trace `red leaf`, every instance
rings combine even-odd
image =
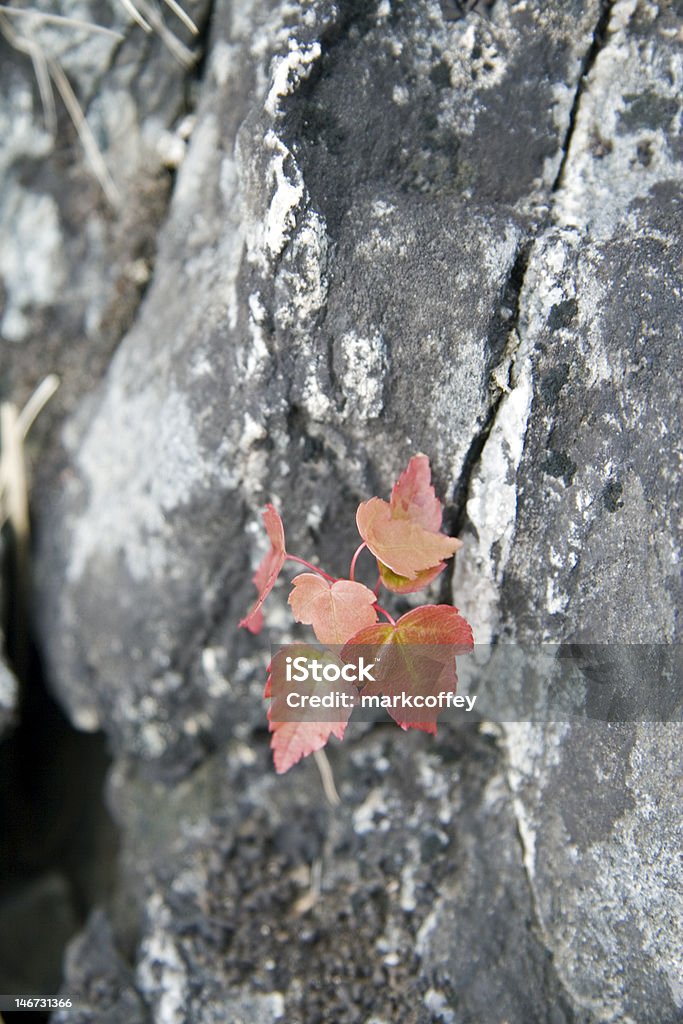
[[[437,577],[446,567],[446,562],[441,562],[435,566],[418,573],[413,580],[396,573],[383,563],[378,561],[378,569],[382,583],[390,591],[403,594],[416,592],[423,589]]]
[[[462,542],[441,533],[442,507],[431,484],[431,472],[427,455],[420,454],[413,457],[393,488],[389,504],[376,497],[360,505],[357,514],[358,529],[369,548],[378,560],[381,579],[387,589],[400,593],[410,593],[422,589],[445,569],[444,559],[450,558],[462,546]]]
[[[376,557],[398,575],[414,581],[420,572],[436,566],[445,559],[450,557],[462,546],[462,542],[442,534],[425,530],[422,526],[407,519],[393,517],[390,504],[376,497],[359,505],[356,518],[359,531],[368,547]]]
[[[339,580],[333,583],[314,573],[303,573],[294,578],[289,600],[296,621],[312,625],[317,638],[322,644],[342,645],[360,629],[377,622],[377,614],[373,606],[376,600],[375,594],[362,584],[348,580]]]
[[[411,458],[406,469],[401,475],[392,490],[390,504],[393,518],[407,519],[431,532],[439,532],[442,524],[442,506],[431,484],[431,471],[428,457],[422,453]]]
[[[292,709],[287,706],[286,696],[290,693],[324,698],[332,692],[349,694],[353,701],[357,701],[357,691],[352,684],[343,682],[335,683],[333,689],[330,683],[312,681],[302,684],[286,681],[287,659],[301,656],[343,668],[343,663],[333,652],[320,650],[306,645],[293,645],[278,651],[271,662],[264,695],[273,699],[268,711],[269,729],[272,734],[271,744],[276,772],[281,775],[304,757],[324,747],[332,734],[341,741],[354,706],[334,708],[335,720],[317,721],[328,712],[324,709]]]
[[[356,662],[361,655],[367,663],[374,662],[374,681],[368,681],[362,691],[362,696],[388,697],[387,711],[403,729],[414,728],[436,734],[436,722],[441,706],[410,708],[410,702],[417,697],[423,706],[425,697],[437,698],[440,693],[455,693],[457,682],[455,655],[469,652],[473,646],[472,629],[456,608],[444,605],[418,607],[402,616],[395,625],[381,623],[361,629],[345,646],[341,654],[342,660]]]
[[[254,634],[260,633],[263,625],[262,605],[275,583],[285,561],[286,555],[284,529],[280,516],[272,505],[268,503],[263,512],[263,521],[272,545],[253,575],[253,582],[257,589],[258,596],[256,601],[245,618],[240,621],[240,627],[245,627]]]

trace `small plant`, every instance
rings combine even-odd
[[[402,729],[415,728],[435,734],[437,710],[433,715],[413,715],[406,707],[406,698],[394,699],[398,693],[418,693],[437,708],[436,694],[456,693],[455,654],[473,649],[472,629],[456,608],[449,605],[423,605],[395,619],[378,601],[380,586],[400,595],[422,590],[445,569],[447,561],[463,546],[461,541],[442,533],[442,506],[431,484],[431,471],[427,455],[415,455],[392,489],[389,502],[376,497],[360,504],[355,518],[362,541],[351,559],[348,578],[335,578],[318,567],[286,551],[283,522],[272,504],[265,507],[263,521],[272,545],[252,577],[259,596],[240,625],[257,634],[263,626],[262,606],[287,560],[311,570],[294,577],[289,601],[295,620],[311,626],[318,642],[326,647],[321,657],[329,671],[323,679],[342,678],[344,666],[362,663],[362,652],[372,651],[373,675],[350,687],[354,695],[343,706],[342,717],[336,721],[275,721],[272,702],[268,714],[276,772],[283,773],[302,758],[324,747],[331,734],[342,740],[350,713],[360,697],[376,696]],[[264,697],[274,697],[274,680],[289,679],[292,659],[284,649],[272,658]],[[365,548],[377,559],[378,579],[374,591],[355,579],[357,560]],[[299,644],[296,650],[305,657],[314,648]]]

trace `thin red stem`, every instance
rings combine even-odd
[[[362,542],[357,549],[354,554],[350,565],[349,574],[349,578],[351,581],[355,581],[355,568],[357,560],[360,554],[366,546],[366,542]]]
[[[373,607],[381,614],[383,614],[392,625],[396,625],[396,620],[381,606],[376,602]]]
[[[374,593],[376,598],[378,597],[381,586],[381,575],[378,575],[377,581],[375,586],[374,589]]]
[[[320,575],[329,581],[333,583],[337,582],[337,578],[330,575],[318,567],[307,561],[297,556],[286,554],[285,557],[286,559],[303,565]]]

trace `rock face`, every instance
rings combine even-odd
[[[386,492],[412,452],[426,451],[431,459],[450,523],[466,543],[453,579],[453,599],[473,624],[478,642],[574,645],[592,707],[592,672],[599,648],[636,676],[636,653],[625,645],[679,642],[677,548],[681,485],[675,469],[679,408],[676,354],[681,346],[681,5],[620,0],[614,3],[215,3],[196,86],[196,120],[159,236],[138,178],[126,195],[113,232],[115,261],[135,259],[134,222],[156,248],[153,274],[103,380],[68,417],[37,497],[40,637],[54,693],[80,728],[106,730],[117,760],[109,786],[123,846],[119,891],[67,957],[65,989],[81,998],[80,1021],[657,1021],[677,1020],[683,1001],[675,951],[681,947],[676,780],[680,776],[680,696],[652,704],[641,687],[627,706],[601,716],[631,721],[510,722],[504,727],[446,727],[437,743],[390,729],[356,732],[332,755],[342,808],[328,810],[309,762],[281,780],[268,767],[261,697],[264,644],[235,630],[250,597],[250,570],[263,550],[256,512],[265,501],[276,500],[284,516],[290,546],[340,572],[355,547],[353,517],[358,500]],[[127,29],[128,63],[104,51],[90,83],[96,116],[113,124],[132,102],[130,144],[171,130],[179,114],[183,75],[156,44],[142,52],[137,30]],[[54,284],[48,297],[20,292],[11,264],[4,319],[8,352],[33,316],[56,317],[75,294],[92,303],[87,285]],[[100,367],[113,347],[99,320],[76,303],[69,314],[91,324]],[[50,263],[71,280],[92,270],[83,253]],[[288,637],[275,592],[267,623],[274,644]],[[68,216],[71,192],[56,185],[54,221]],[[73,239],[83,245],[85,204],[74,206]],[[126,327],[123,298],[113,304],[116,342]],[[36,217],[40,198],[23,199]]]
[[[0,660],[0,737],[10,727],[14,720],[16,711],[17,695],[17,684],[14,676],[3,660]]]

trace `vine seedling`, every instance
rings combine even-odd
[[[388,503],[376,496],[359,505],[355,519],[362,541],[351,559],[348,578],[336,578],[303,559],[287,553],[282,519],[272,505],[267,505],[262,515],[271,546],[253,576],[258,598],[240,625],[257,634],[263,627],[262,607],[287,560],[304,566],[309,570],[294,577],[289,601],[295,621],[310,625],[320,645],[330,645],[341,652],[326,649],[322,659],[341,666],[372,650],[375,678],[357,687],[357,694],[386,697],[389,712],[402,729],[415,728],[436,734],[436,713],[430,717],[411,715],[404,699],[391,701],[392,695],[418,692],[437,705],[436,693],[456,692],[455,654],[473,649],[472,629],[455,607],[441,604],[416,607],[396,620],[377,600],[382,585],[390,592],[403,594],[421,591],[445,569],[446,563],[462,546],[462,541],[442,533],[442,506],[432,486],[429,458],[421,453],[412,458],[394,486]],[[305,756],[323,748],[332,734],[342,740],[354,704],[350,700],[346,719],[335,721],[274,721],[270,708],[268,713],[275,767],[279,774],[286,771]],[[366,549],[377,559],[378,580],[374,591],[355,579],[358,557]],[[272,676],[284,673],[283,650],[271,662],[264,697],[273,697]]]

